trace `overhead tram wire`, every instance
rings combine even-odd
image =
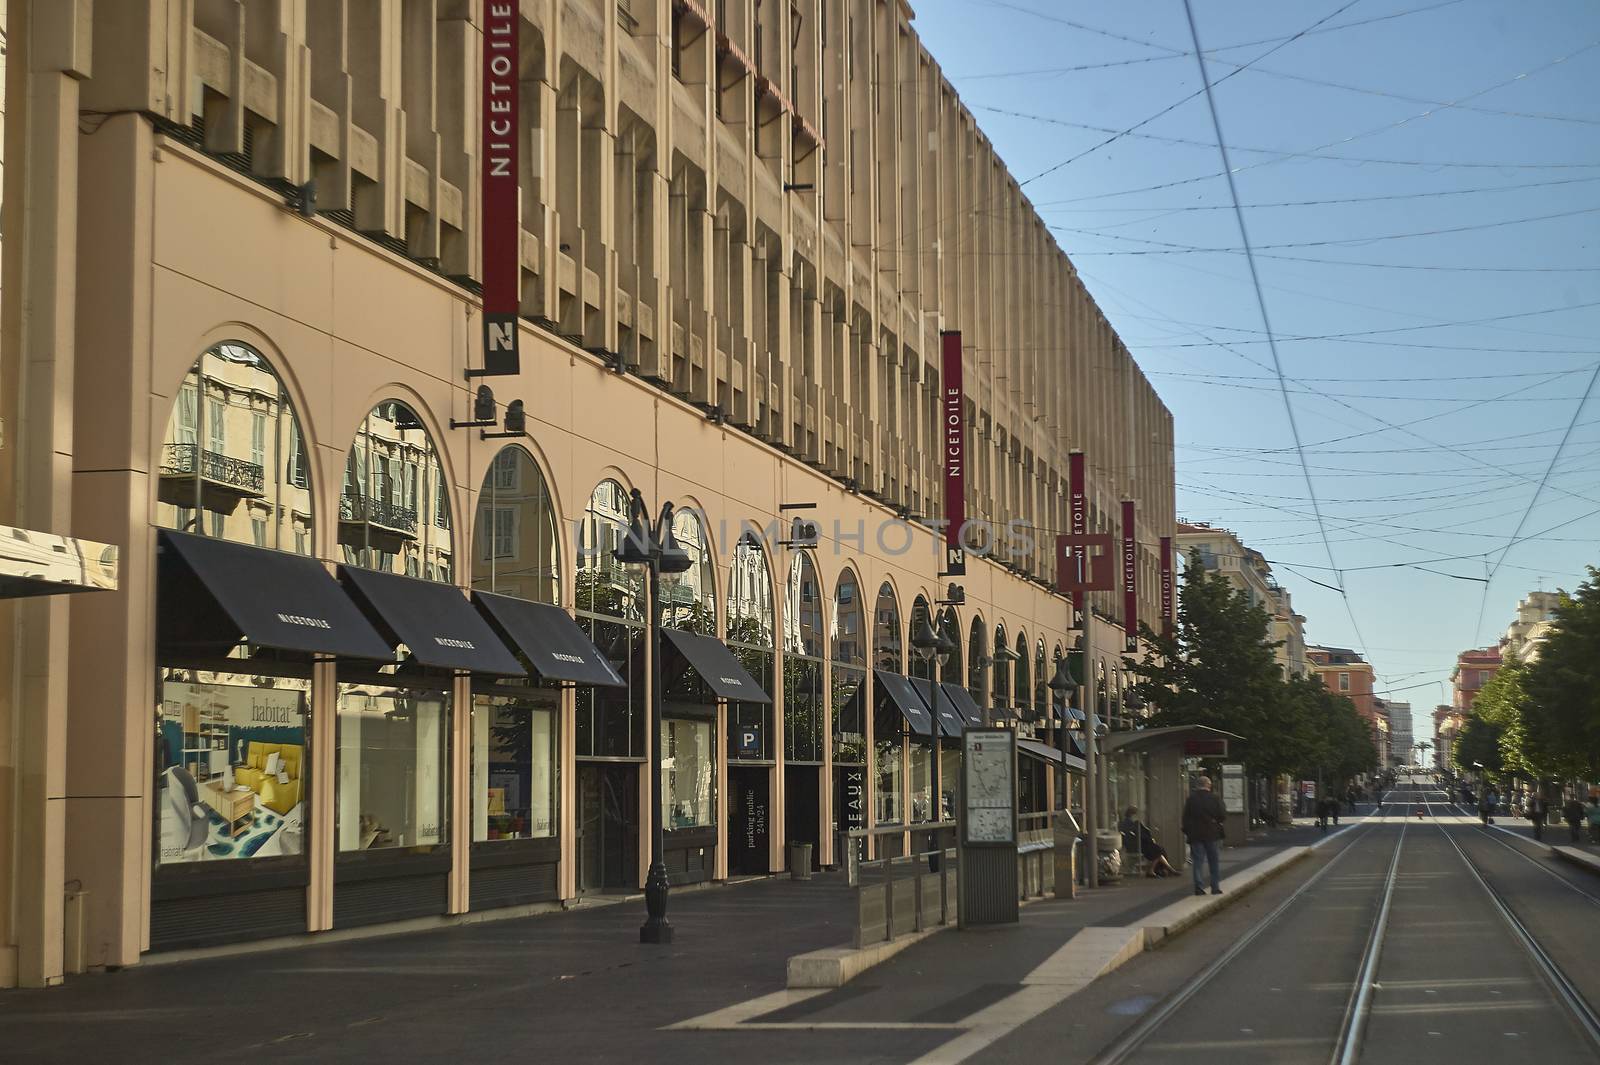
[[[1473,633],[1473,643],[1477,642],[1491,584],[1501,565],[1518,542],[1518,537],[1535,507],[1559,460],[1600,377],[1600,365],[1597,365],[1591,375],[1585,390],[1576,407],[1559,444],[1550,461],[1516,527],[1500,555],[1488,572]]]
[[[1267,333],[1274,371],[1278,381],[1294,444],[1301,463],[1312,507],[1339,590],[1359,646],[1365,644],[1328,534],[1317,498],[1314,482],[1304,451],[1292,401],[1273,333],[1267,304],[1260,280],[1223,130],[1192,7],[1191,0],[1183,1],[1203,88],[1238,225],[1263,326]]]
[[[1600,175],[1506,185],[1379,195],[1359,197],[1346,197],[1310,200],[1265,202],[1243,205],[1248,210],[1318,206],[1341,205],[1416,199],[1428,199],[1460,195],[1483,194],[1559,186],[1600,181]],[[1057,205],[1076,201],[1059,201],[1040,201],[1033,206],[1043,214],[1046,209],[1076,213],[1127,213],[1157,211],[1168,213],[1199,211],[1231,210],[1231,204],[1184,204],[1163,206],[1086,208],[1076,209]]]

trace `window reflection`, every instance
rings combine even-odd
[[[524,448],[512,444],[499,451],[485,476],[479,495],[476,520],[476,555],[473,568],[473,588],[543,603],[559,604],[559,573],[557,521],[554,503],[539,467]]]
[[[728,594],[727,645],[763,691],[772,692],[775,669],[774,640],[775,629],[773,589],[765,555],[760,540],[754,533],[745,532],[735,546],[729,572]],[[763,703],[729,702],[728,707],[728,759],[743,761],[765,761],[773,758],[773,746],[770,734],[771,705]]]
[[[711,636],[716,636],[716,621],[714,563],[705,525],[698,512],[692,509],[674,511],[673,528],[674,536],[690,559],[690,568],[682,573],[661,575],[660,582],[663,609],[662,622],[665,627]]]
[[[515,697],[475,695],[472,712],[473,841],[543,838],[556,836],[557,791],[555,694],[540,692]]]
[[[409,406],[395,400],[375,405],[361,423],[347,457],[340,500],[339,541],[346,564],[443,582],[452,581],[451,514],[438,453],[423,423]]]
[[[443,693],[362,685],[341,684],[337,715],[338,772],[337,837],[341,852],[397,848],[430,850],[447,842],[448,696]]]
[[[828,708],[822,693],[823,613],[815,567],[809,555],[800,552],[791,561],[784,615],[785,656],[783,662],[784,679],[785,758],[793,762],[821,762],[824,754],[824,721]]]
[[[312,543],[313,516],[307,451],[297,418],[280,380],[258,351],[240,342],[223,342],[204,352],[180,385],[158,459],[157,523],[163,527],[280,550],[310,553]]]
[[[576,692],[575,737],[578,757],[643,758],[646,714],[643,669],[643,577],[638,566],[624,566],[613,557],[625,534],[627,495],[620,483],[607,479],[595,488],[580,526],[575,587],[575,602],[579,625],[627,683],[625,688],[579,686]]]

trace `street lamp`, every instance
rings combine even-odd
[[[1062,759],[1061,764],[1062,786],[1062,810],[1068,810],[1070,796],[1067,774],[1067,759],[1070,741],[1068,727],[1070,712],[1069,692],[1078,687],[1067,658],[1057,658],[1055,673],[1047,684],[1059,705],[1060,720],[1058,738]]]
[[[926,663],[936,660],[936,666],[930,664],[929,675],[930,707],[932,718],[932,780],[934,795],[933,818],[935,822],[943,821],[943,796],[942,792],[940,726],[938,705],[939,677],[950,655],[958,649],[942,630],[935,632],[925,613],[920,616],[910,641],[915,653]],[[938,832],[935,830],[935,846],[938,850]]]
[[[612,553],[619,563],[645,566],[647,577],[650,661],[651,723],[652,728],[650,774],[652,823],[651,828],[651,861],[644,890],[648,916],[640,929],[640,943],[666,944],[672,942],[673,930],[666,917],[669,886],[664,861],[664,835],[662,797],[662,696],[660,575],[681,573],[691,569],[692,561],[673,535],[674,503],[664,502],[654,528],[647,525],[646,508],[640,489],[634,488],[629,500],[629,529],[621,545]]]

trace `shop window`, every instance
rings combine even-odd
[[[162,866],[208,861],[296,857],[305,854],[308,680],[293,678],[254,676],[182,669],[162,670],[157,748],[158,791],[156,796],[157,862]]]
[[[925,742],[913,743],[910,750],[911,772],[911,823],[923,823],[933,820],[932,795],[932,747]]]
[[[878,825],[902,823],[902,797],[903,771],[900,740],[896,738],[892,740],[879,739],[875,745],[876,783],[874,793],[875,818]]]
[[[662,745],[662,797],[665,825],[668,830],[709,827],[714,823],[714,777],[713,722],[705,719],[667,719],[662,721],[660,741]]]
[[[275,549],[304,552],[310,548],[294,531],[312,527],[312,502],[302,434],[294,410],[276,373],[252,346],[229,341],[206,350],[179,385],[159,453],[156,523],[163,527]]]
[[[823,761],[825,726],[829,703],[824,699],[822,688],[824,634],[821,604],[815,567],[809,555],[801,552],[793,558],[790,569],[784,615],[784,681],[785,759],[792,762],[817,763]]]
[[[735,546],[729,572],[727,615],[727,644],[734,655],[764,691],[772,692],[775,669],[773,587],[761,542],[753,533],[745,532]],[[773,757],[770,704],[731,702],[728,706],[728,758],[732,761],[770,761]]]
[[[407,557],[414,554],[421,564],[416,569],[425,579],[449,582],[451,570],[451,520],[438,452],[423,422],[409,406],[397,401],[386,401],[375,406],[362,421],[348,455],[340,502],[339,541],[345,563],[393,573],[408,573]],[[423,500],[432,507],[418,512]]]
[[[557,833],[558,795],[555,692],[526,697],[476,695],[471,713],[472,735],[473,841],[553,838]]]
[[[348,852],[390,849],[429,850],[448,842],[448,697],[445,693],[342,683],[339,694],[337,724],[338,801],[336,814],[338,850]]]

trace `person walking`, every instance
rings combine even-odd
[[[1570,843],[1575,844],[1580,842],[1580,826],[1586,814],[1583,805],[1576,796],[1572,795],[1563,807],[1563,818],[1569,826],[1570,838]]]
[[[1221,895],[1219,842],[1224,838],[1225,809],[1213,791],[1210,776],[1201,775],[1197,781],[1197,786],[1187,799],[1182,816],[1182,831],[1189,841],[1195,895],[1205,895],[1201,867],[1202,858],[1208,866],[1212,895]]]
[[[1481,824],[1488,825],[1493,823],[1493,816],[1497,809],[1499,802],[1499,796],[1493,787],[1487,788],[1479,806]]]
[[[1532,792],[1525,803],[1525,812],[1533,827],[1533,832],[1535,840],[1542,840],[1542,834],[1548,813],[1546,804],[1539,792]]]

